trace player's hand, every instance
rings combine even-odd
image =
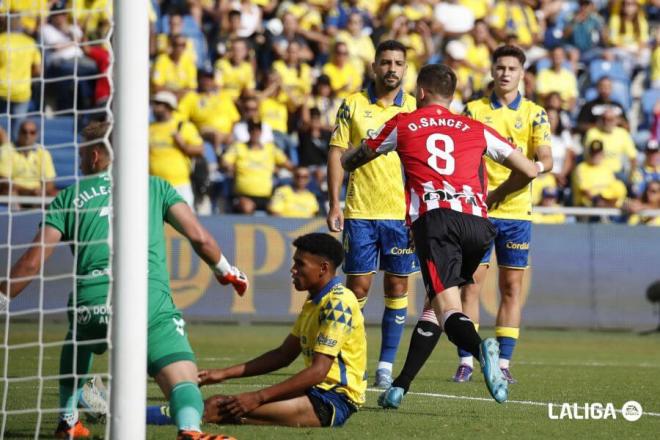
[[[336,207],[331,207],[327,216],[327,223],[328,227],[331,232],[341,232],[343,229],[344,221],[343,212],[339,206],[334,206]]]
[[[220,284],[225,285],[231,284],[239,296],[243,296],[243,295],[249,286],[249,281],[246,275],[239,269],[235,266],[232,266],[230,272],[224,275],[216,274],[216,278]]]
[[[207,370],[202,370],[198,371],[198,375],[197,377],[198,381],[198,385],[201,386],[219,383],[223,382],[226,378],[224,374],[222,369],[209,369]]]
[[[222,395],[214,395],[205,400],[204,405],[203,421],[207,423],[236,423],[239,421],[231,415],[227,409],[226,404],[231,400],[230,396]]]
[[[241,417],[261,406],[262,402],[261,396],[259,392],[248,392],[229,397],[226,404],[226,408],[233,417]]]
[[[497,208],[499,204],[503,201],[505,197],[503,197],[499,191],[495,190],[493,191],[488,193],[488,195],[486,199],[486,204],[489,211]]]

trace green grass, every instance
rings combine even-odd
[[[513,372],[520,383],[511,387],[509,404],[499,405],[490,400],[477,400],[489,397],[479,372],[471,383],[457,384],[448,381],[456,366],[455,349],[444,337],[398,410],[381,411],[376,405],[377,391],[368,391],[366,405],[349,420],[344,428],[332,430],[236,426],[205,426],[206,431],[227,433],[241,439],[331,438],[379,439],[394,438],[542,438],[657,438],[660,426],[660,335],[647,336],[618,332],[528,330],[522,332],[522,341],[514,357]],[[219,367],[245,360],[279,344],[288,333],[288,326],[245,326],[194,324],[189,326],[192,344],[198,355],[200,367]],[[546,403],[578,402],[612,402],[618,410],[627,400],[637,400],[646,411],[657,415],[645,415],[635,423],[627,422],[617,413],[617,420],[550,420]],[[303,367],[298,360],[290,368],[265,376],[234,381],[202,389],[204,396],[241,392],[279,381]],[[38,381],[11,383],[8,394],[7,407],[12,410],[35,408],[39,395]],[[38,351],[35,347],[11,351],[8,368],[10,377],[36,375],[38,371]],[[33,414],[8,416],[4,439],[34,438],[37,415]],[[9,343],[14,344],[37,341],[36,324],[17,323],[10,326]],[[51,380],[43,383],[41,408],[51,409],[57,407],[57,381]],[[59,347],[44,349],[43,374],[57,375]],[[375,367],[380,337],[378,328],[369,328],[369,365],[371,374]],[[175,427],[148,427],[148,439],[175,438]],[[45,342],[61,340],[65,329],[63,324],[47,325],[44,338]],[[48,437],[56,422],[56,413],[43,413],[40,437]],[[158,389],[151,380],[148,386],[149,404],[163,402]],[[397,365],[402,366],[410,335],[410,327],[404,337]],[[105,424],[89,424],[97,438],[103,438]],[[95,371],[107,369],[107,356],[97,358]],[[0,371],[4,371],[4,351],[0,357]],[[492,329],[485,329],[484,335],[492,334]],[[0,384],[0,398],[4,390]]]

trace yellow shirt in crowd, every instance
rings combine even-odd
[[[30,147],[24,151],[20,151],[11,144],[6,144],[0,147],[0,176],[11,179],[12,183],[23,188],[31,190],[39,189],[44,181],[50,181],[56,177],[56,173],[51,155],[43,146]]]
[[[230,95],[222,91],[208,94],[195,92],[190,92],[185,95],[180,102],[178,110],[182,118],[193,122],[200,131],[204,131],[208,129],[212,129],[224,134],[232,133],[233,125],[240,120],[240,115]]]
[[[238,99],[244,89],[253,89],[256,87],[255,82],[255,76],[252,64],[245,61],[236,66],[226,59],[220,59],[215,63],[216,80],[235,102]]]
[[[273,174],[278,166],[283,166],[287,161],[287,156],[272,143],[266,143],[260,148],[256,148],[250,149],[247,144],[241,143],[236,143],[229,147],[223,158],[226,163],[234,166],[234,191],[236,194],[254,197],[270,197],[272,193],[273,181]]]
[[[608,165],[613,172],[617,173],[621,171],[623,167],[623,162],[622,157],[626,156],[629,160],[637,158],[637,151],[631,136],[627,130],[621,127],[614,127],[610,134],[596,127],[587,130],[584,143],[587,147],[595,140],[602,140],[605,157],[604,163]]]
[[[178,130],[185,142],[192,145],[201,145],[203,141],[194,125],[189,122],[183,122],[175,118],[163,122],[153,122],[149,128],[149,158],[150,174],[162,178],[175,187],[190,184],[191,160],[176,144],[174,140],[174,135]]]
[[[14,102],[26,102],[30,100],[31,94],[32,66],[41,64],[41,53],[34,39],[24,33],[0,33],[0,98]]]
[[[197,69],[193,60],[184,53],[177,64],[170,58],[168,54],[162,54],[157,57],[154,63],[152,71],[152,81],[155,86],[162,86],[168,89],[175,91],[186,89],[197,90]]]
[[[277,188],[274,192],[270,203],[269,210],[274,214],[281,217],[304,218],[310,218],[316,215],[319,211],[319,206],[315,195],[308,190],[296,191],[289,185]]]
[[[340,98],[344,98],[358,91],[362,84],[362,78],[352,63],[348,62],[341,68],[331,62],[327,62],[322,69],[322,73],[328,76],[330,80],[331,87]]]

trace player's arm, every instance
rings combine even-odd
[[[486,142],[486,148],[485,155],[497,162],[512,170],[508,178],[499,186],[494,190],[489,192],[486,202],[489,209],[494,205],[504,200],[506,196],[523,188],[539,175],[539,168],[523,154],[491,128],[484,126],[484,138]]]
[[[380,128],[376,136],[363,140],[360,146],[356,148],[351,148],[342,155],[341,162],[344,169],[348,171],[352,171],[365,164],[371,161],[382,154],[386,154],[396,149],[397,145],[397,126],[399,115],[395,115]]]
[[[290,333],[280,346],[257,357],[247,362],[220,369],[201,370],[198,374],[199,384],[200,386],[222,382],[228,379],[255,376],[269,373],[280,369],[289,365],[297,358],[301,351],[299,338]]]
[[[0,284],[0,310],[6,310],[8,304],[7,293],[11,299],[16,297],[28,286],[32,279],[40,272],[42,265],[53,253],[56,244],[60,242],[62,234],[59,230],[51,226],[47,225],[38,231],[33,240],[32,245],[19,259],[12,267],[9,276],[10,282],[4,280]]]
[[[343,152],[348,146],[350,141],[351,121],[351,109],[349,104],[344,100],[338,110],[336,117],[336,125],[331,137],[328,155],[327,178],[329,205],[329,211],[326,219],[328,227],[331,232],[338,232],[342,230],[344,220],[340,202],[341,187],[344,179],[344,171],[341,165],[341,157]]]
[[[539,107],[539,110],[535,116],[532,125],[532,130],[531,143],[534,147],[534,152],[536,160],[535,164],[538,168],[539,174],[551,172],[553,166],[553,162],[550,142],[551,136],[551,130],[546,111],[542,108]]]
[[[334,361],[334,357],[326,354],[315,352],[310,366],[306,368],[284,381],[274,385],[257,391],[244,393],[234,396],[230,396],[226,404],[226,408],[233,417],[241,417],[262,405],[272,402],[290,399],[304,395],[305,391],[313,386],[322,382],[325,378],[330,370]]]
[[[167,211],[166,221],[170,224],[189,241],[197,255],[209,265],[214,272],[218,281],[223,285],[232,284],[239,295],[243,295],[249,285],[246,275],[236,267],[231,265],[221,251],[216,241],[210,233],[201,224],[188,205],[183,202],[173,204]]]

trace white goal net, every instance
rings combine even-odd
[[[80,132],[92,121],[110,120],[113,56],[111,41],[113,26],[112,0],[0,0],[0,280],[6,291],[18,288],[25,280],[30,284],[9,302],[7,310],[0,314],[0,438],[51,438],[63,418],[70,422],[80,419],[93,436],[109,438],[109,425],[99,413],[107,410],[95,401],[93,393],[106,392],[99,388],[99,378],[107,383],[110,376],[109,340],[105,334],[85,331],[94,320],[98,327],[110,322],[109,283],[112,276],[112,260],[103,268],[80,273],[89,262],[80,257],[83,250],[92,247],[110,249],[110,238],[88,242],[79,219],[95,208],[99,217],[107,216],[111,211],[87,206],[84,202],[103,195],[76,187],[74,199],[60,225],[49,217],[49,204],[59,192],[82,181],[79,150],[84,143]],[[105,290],[103,300],[81,302],[79,296],[81,283],[88,286],[94,277],[101,281],[97,291]],[[62,238],[50,246],[52,238],[43,232],[46,226],[62,229]],[[29,249],[42,249],[34,259]]]

